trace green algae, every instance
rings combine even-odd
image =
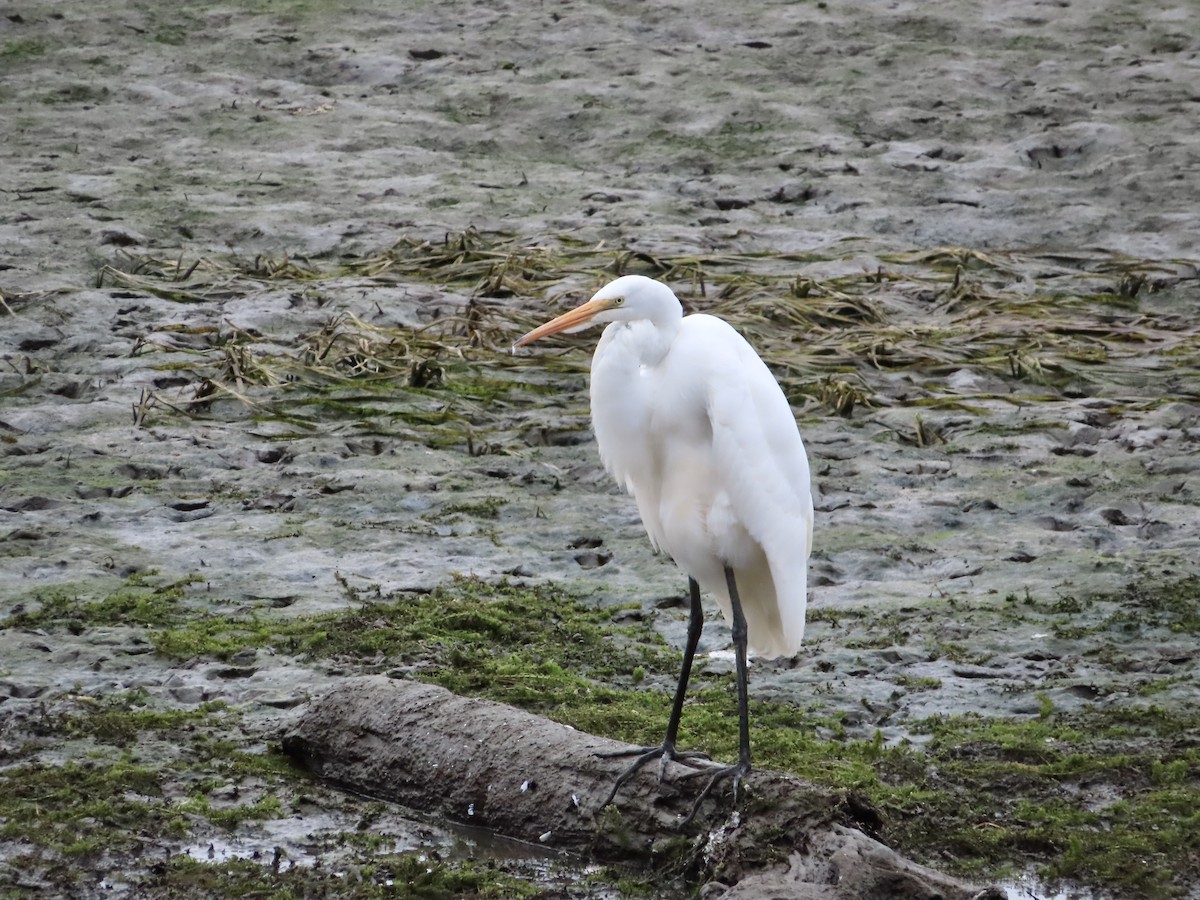
[[[0,45],[0,59],[10,63],[39,57],[45,54],[47,49],[44,42],[31,39],[16,39],[7,41]]]
[[[35,748],[26,748],[27,758],[0,768],[0,839],[24,848],[11,862],[64,887],[75,883],[74,868],[92,866],[115,853],[140,854],[147,842],[179,842],[215,827],[230,831],[245,823],[279,817],[280,802],[269,787],[263,788],[265,771],[258,754],[214,742],[206,744],[199,736],[231,723],[226,711],[209,706],[187,711],[141,709],[141,698],[110,698],[99,711],[86,709],[45,718],[40,729],[44,741],[59,736],[72,742],[73,754],[65,760],[37,755]],[[207,794],[230,782],[245,785],[245,800],[211,801]],[[280,756],[274,770],[275,782],[288,763]]]
[[[1034,866],[1048,880],[1064,878],[1150,897],[1179,897],[1200,856],[1196,811],[1200,806],[1200,718],[1157,707],[1095,704],[1060,712],[1044,693],[1038,714],[1018,717],[936,716],[908,723],[914,742],[885,743],[880,732],[854,738],[839,717],[778,702],[751,701],[754,759],[758,767],[791,772],[835,790],[856,793],[881,809],[888,838],[911,852],[979,877]],[[646,622],[614,624],[614,613],[551,586],[455,579],[428,593],[375,597],[349,591],[343,611],[304,617],[263,610],[233,614],[184,608],[188,579],[154,588],[145,575],[102,601],[74,605],[59,597],[4,621],[4,627],[78,628],[138,615],[153,646],[169,658],[228,658],[241,650],[265,648],[364,672],[407,672],[464,694],[507,702],[585,730],[639,744],[661,740],[678,660]],[[62,808],[36,821],[27,807],[10,808],[0,819],[41,825],[31,832],[59,854],[100,852],[90,844],[72,847],[76,813],[67,814],[68,797],[112,783],[124,785],[118,805],[79,813],[111,823],[114,842],[125,841],[134,809],[121,805],[134,796],[163,834],[176,834],[196,819],[222,829],[284,813],[275,789],[254,791],[233,807],[213,802],[208,792],[230,780],[270,786],[297,782],[286,761],[238,747],[214,734],[238,714],[217,703],[164,712],[136,693],[59,716],[48,727],[56,733],[117,749],[106,758],[59,768],[32,762],[4,775],[38,784],[41,794],[62,798]],[[1116,595],[1048,600],[1013,596],[997,602],[992,614],[1015,625],[1088,615],[1092,634],[1124,634],[1131,616],[1155,632],[1193,633],[1198,592],[1194,578],[1164,583],[1141,582]],[[732,680],[698,667],[682,722],[681,745],[729,759],[737,753]],[[931,613],[931,604],[883,613],[824,611],[814,619],[835,627],[848,618],[867,633],[891,636],[868,646],[924,640],[916,623]],[[186,752],[166,769],[149,767],[135,752],[151,736],[187,732]],[[264,873],[231,862],[204,872],[231,885]],[[942,680],[926,677],[893,680],[901,691],[937,694]],[[162,799],[167,783],[191,785],[177,803]],[[192,864],[178,860],[172,878],[184,879]],[[954,644],[945,643],[939,652],[955,659]],[[1118,862],[1132,858],[1148,860],[1144,867]],[[61,774],[56,794],[47,785]]]
[[[141,886],[158,898],[268,898],[272,900],[295,900],[300,897],[335,896],[349,900],[382,900],[401,896],[415,900],[456,900],[460,898],[518,899],[545,896],[542,889],[487,863],[449,863],[420,854],[379,854],[350,873],[315,870],[308,867],[282,867],[278,860],[271,867],[250,859],[206,864],[179,855],[153,873]]]
[[[516,868],[485,860],[445,861],[434,856],[386,852],[392,841],[355,828],[321,837],[346,849],[339,871],[297,865],[277,847],[274,859],[218,859],[201,862],[186,853],[145,856],[146,847],[210,846],[257,823],[288,819],[313,802],[309,780],[277,750],[263,747],[259,738],[246,734],[240,712],[215,701],[181,709],[156,706],[144,692],[132,691],[101,698],[75,696],[58,701],[39,718],[36,739],[0,765],[0,840],[9,851],[0,869],[0,897],[22,897],[30,884],[55,894],[71,894],[85,872],[105,869],[124,856],[119,879],[134,887],[138,897],[296,897],[332,894],[368,898],[403,895],[414,897],[528,897],[543,890]],[[361,819],[358,829],[370,829],[370,815]],[[19,881],[7,877],[19,871]]]
[[[120,588],[98,599],[89,599],[85,592],[95,589],[93,585],[82,585],[73,590],[71,585],[58,585],[31,593],[32,609],[24,602],[18,603],[8,617],[0,620],[0,628],[31,628],[55,625],[77,634],[87,627],[119,625],[161,626],[178,619],[185,613],[180,604],[189,585],[203,583],[203,577],[195,575],[157,585],[152,584],[156,574],[152,569],[127,577]]]
[[[137,847],[141,828],[176,831],[180,825],[169,803],[163,799],[162,772],[134,762],[127,753],[113,760],[70,760],[58,766],[35,763],[8,767],[1,771],[0,839],[20,841],[73,856],[101,853],[104,849],[129,850]]]
[[[1200,720],[1195,714],[1170,714],[1160,710],[1092,709],[1076,714],[1052,713],[1034,720],[957,717],[930,719],[915,726],[933,737],[924,750],[926,766],[901,770],[912,798],[902,805],[882,800],[897,839],[921,845],[936,839],[964,868],[983,867],[989,859],[1036,866],[1045,880],[1072,879],[1146,897],[1183,896],[1194,873],[1200,845],[1196,802],[1200,797],[1200,753],[1188,735],[1196,735]]]

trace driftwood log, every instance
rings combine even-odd
[[[362,794],[392,801],[432,816],[483,827],[503,835],[598,860],[683,873],[705,898],[958,898],[1003,898],[1002,892],[976,888],[904,859],[865,833],[878,823],[870,809],[783,774],[756,771],[746,779],[739,808],[732,809],[729,789],[717,789],[688,830],[678,830],[706,779],[679,779],[692,770],[673,763],[660,784],[655,763],[638,773],[608,808],[598,808],[629,759],[597,756],[628,745],[584,733],[505,705],[461,697],[437,686],[375,676],[351,679],[315,702],[283,739],[284,750],[322,778]]]

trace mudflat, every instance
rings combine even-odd
[[[667,279],[690,307],[729,317],[762,352],[792,401],[812,459],[819,500],[806,651],[752,670],[761,727],[759,764],[863,792],[882,807],[893,845],[939,867],[1160,896],[1197,896],[1197,633],[1200,629],[1200,281],[1200,14],[1194,5],[1057,2],[836,4],[441,3],[61,4],[31,0],[0,15],[0,773],[0,887],[87,896],[227,896],[236,888],[294,888],[351,873],[365,896],[394,880],[459,879],[451,890],[582,890],[573,865],[327,790],[287,766],[276,738],[309,698],[362,671],[427,678],[627,740],[653,740],[659,720],[631,713],[669,693],[685,619],[682,575],[650,552],[633,507],[601,471],[587,424],[586,370],[594,334],[514,357],[510,340],[624,270]],[[691,740],[726,754],[727,629],[712,621]],[[573,655],[571,639],[595,628],[627,655]]]

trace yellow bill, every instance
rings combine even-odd
[[[597,314],[611,308],[612,300],[590,300],[580,306],[557,317],[530,331],[515,342],[513,348],[520,347],[553,334],[574,332],[586,328]]]

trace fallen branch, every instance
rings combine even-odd
[[[730,809],[728,791],[708,802],[687,834],[678,831],[705,779],[679,779],[692,770],[672,763],[662,784],[651,765],[624,787],[613,806],[597,809],[628,760],[598,757],[598,753],[626,748],[625,744],[588,734],[505,705],[457,696],[437,686],[373,676],[350,679],[314,703],[283,740],[284,750],[325,779],[347,788],[450,820],[487,828],[504,835],[610,862],[666,868],[708,888],[704,896],[823,898],[1003,898],[999,891],[983,891],[906,860],[863,832],[878,824],[871,809],[779,773],[754,771],[744,785],[744,798],[736,811]]]

